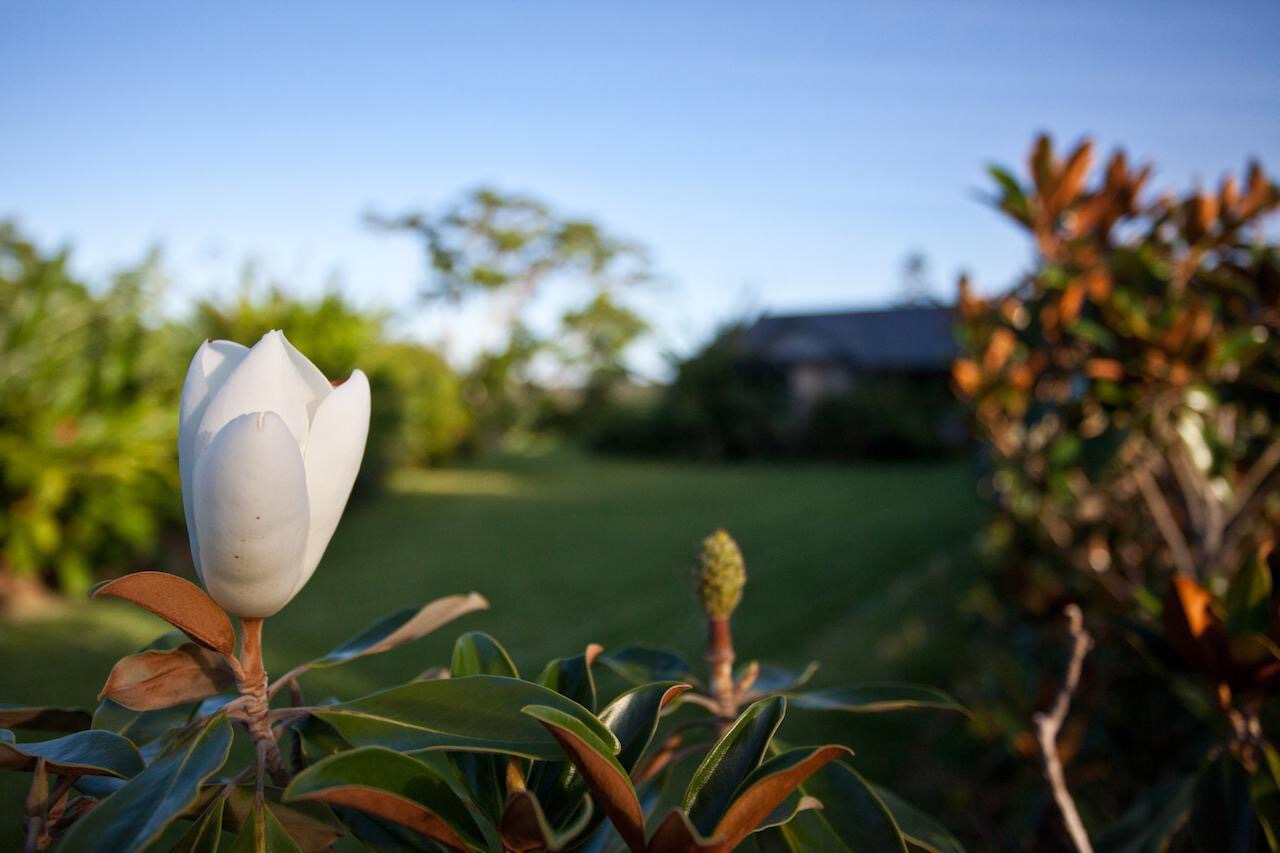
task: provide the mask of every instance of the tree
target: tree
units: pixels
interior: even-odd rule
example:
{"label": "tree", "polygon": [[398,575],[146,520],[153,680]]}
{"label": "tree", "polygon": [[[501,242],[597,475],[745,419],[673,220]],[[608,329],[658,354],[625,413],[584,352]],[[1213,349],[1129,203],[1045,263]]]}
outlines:
{"label": "tree", "polygon": [[[648,255],[644,247],[610,233],[593,220],[566,216],[533,197],[480,187],[434,213],[416,211],[390,217],[374,214],[367,218],[375,228],[414,235],[422,241],[431,278],[422,291],[426,301],[458,304],[477,296],[499,300],[498,316],[506,342],[503,350],[481,354],[473,370],[470,394],[486,432],[496,437],[528,424],[538,396],[531,368],[536,358],[545,354],[570,367],[586,367],[588,390],[597,383],[624,377],[623,351],[648,329],[638,314],[616,302],[616,291],[653,279]],[[552,346],[534,331],[527,315],[530,303],[554,282],[559,288],[584,287],[591,294],[586,305],[565,312],[561,328],[574,342],[568,347]]]}

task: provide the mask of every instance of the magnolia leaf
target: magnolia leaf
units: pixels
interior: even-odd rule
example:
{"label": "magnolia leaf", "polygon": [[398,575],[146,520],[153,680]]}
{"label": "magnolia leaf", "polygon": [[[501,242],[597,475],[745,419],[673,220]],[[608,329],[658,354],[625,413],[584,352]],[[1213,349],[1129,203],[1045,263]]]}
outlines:
{"label": "magnolia leaf", "polygon": [[518,678],[520,674],[506,651],[497,640],[484,632],[474,631],[461,635],[455,642],[451,661],[450,674],[454,678],[477,675],[491,675]]}
{"label": "magnolia leaf", "polygon": [[852,755],[852,751],[841,745],[829,745],[820,747],[790,750],[769,760],[756,769],[741,785],[732,803],[714,830],[714,835],[725,840],[730,848],[734,847],[760,825],[794,791],[812,774],[835,759]]}
{"label": "magnolia leaf", "polygon": [[685,813],[678,809],[673,809],[663,820],[650,838],[647,849],[649,853],[727,853],[731,848],[720,839],[708,839],[702,836],[691,823]]}
{"label": "magnolia leaf", "polygon": [[656,734],[662,711],[681,694],[692,688],[688,685],[665,682],[645,685],[628,690],[614,699],[597,717],[616,735],[621,747],[617,757],[618,763],[629,772],[633,770]]}
{"label": "magnolia leaf", "polygon": [[89,729],[92,724],[92,714],[86,710],[77,708],[62,708],[0,704],[0,728],[56,732],[75,732]]}
{"label": "magnolia leaf", "polygon": [[173,853],[217,853],[223,830],[223,817],[226,798],[218,794],[173,848]]}
{"label": "magnolia leaf", "polygon": [[621,836],[632,850],[643,851],[645,846],[644,817],[638,798],[626,770],[618,763],[611,745],[603,741],[580,720],[556,708],[533,705],[523,711],[546,727],[584,778],[601,810],[608,816]]}
{"label": "magnolia leaf", "polygon": [[823,803],[823,809],[801,813],[780,829],[797,849],[839,849],[907,852],[906,842],[896,821],[886,805],[858,773],[840,760],[828,764],[813,774],[800,785],[800,792]]}
{"label": "magnolia leaf", "polygon": [[968,713],[966,709],[948,694],[936,689],[919,685],[890,683],[873,683],[864,685],[826,689],[787,694],[789,705],[793,708],[854,713],[875,713],[904,710],[931,709]]}
{"label": "magnolia leaf", "polygon": [[234,683],[234,677],[219,654],[192,643],[187,643],[171,651],[152,650],[122,658],[116,663],[97,698],[109,699],[130,710],[150,711],[196,701],[217,694]]}
{"label": "magnolia leaf", "polygon": [[90,593],[94,597],[107,596],[121,598],[147,609],[176,627],[199,644],[229,657],[234,655],[235,635],[229,617],[203,589],[187,580],[165,572],[146,571],[133,573],[98,586]]}
{"label": "magnolia leaf", "polygon": [[637,686],[656,681],[684,681],[697,684],[690,666],[679,654],[670,651],[653,649],[641,646],[626,646],[615,650],[602,653],[598,660],[629,683]]}
{"label": "magnolia leaf", "polygon": [[230,849],[231,853],[301,853],[301,849],[296,842],[271,811],[263,802],[259,801],[254,803],[250,811],[249,819],[236,837]]}
{"label": "magnolia leaf", "polygon": [[799,794],[797,791],[793,791],[761,821],[756,826],[754,833],[760,833],[783,826],[789,822],[802,812],[810,810],[823,808],[823,804],[814,797]]}
{"label": "magnolia leaf", "polygon": [[171,822],[185,813],[198,798],[201,785],[225,764],[232,740],[232,728],[225,715],[218,715],[200,730],[171,745],[152,761],[150,765],[74,823],[61,840],[63,849],[86,853],[101,851],[108,853],[143,848],[157,838]]}
{"label": "magnolia leaf", "polygon": [[551,827],[537,798],[529,790],[512,791],[503,810],[500,823],[500,830],[503,849],[520,853],[545,850],[551,853],[564,849],[572,842],[591,820],[592,814],[591,799],[584,795],[575,812],[574,819],[559,833]]}
{"label": "magnolia leaf", "polygon": [[[328,850],[338,838],[345,834],[329,807],[323,804],[304,801],[288,803],[281,802],[283,790],[268,786],[264,791],[266,807],[294,841],[305,850]],[[224,824],[226,831],[237,832],[244,828],[251,819],[256,800],[255,792],[247,787],[237,787],[226,798],[227,803]],[[218,793],[222,788],[214,788]]]}
{"label": "magnolia leaf", "polygon": [[433,601],[420,608],[408,608],[381,619],[310,665],[311,669],[338,665],[362,656],[384,652],[418,639],[462,616],[488,607],[488,601],[482,596],[474,592],[466,595],[451,595]]}
{"label": "magnolia leaf", "polygon": [[412,757],[379,747],[364,747],[331,756],[304,771],[290,783],[284,795],[287,800],[312,800],[359,810],[406,827],[456,849],[483,845],[483,835],[464,804],[444,778],[426,764]]}
{"label": "magnolia leaf", "polygon": [[[455,772],[464,782],[474,803],[492,822],[499,822],[508,804],[507,773],[509,766],[507,757],[469,753],[450,753],[448,759]],[[455,641],[450,666],[450,676],[456,678],[479,675],[489,675],[519,678],[518,671],[507,652],[497,640],[484,632],[474,631],[462,635]]]}
{"label": "magnolia leaf", "polygon": [[[797,673],[788,669],[772,665],[757,665],[755,677],[748,689],[751,695],[759,697],[776,692],[792,691],[807,684],[819,668],[818,662],[814,661],[808,664],[803,671]],[[750,664],[738,670],[735,677],[740,681],[750,668]]]}
{"label": "magnolia leaf", "polygon": [[96,730],[86,730],[49,740],[33,743],[13,743],[11,733],[5,732],[8,737],[0,738],[0,768],[19,770],[31,770],[42,759],[50,772],[62,774],[109,776],[125,779],[134,776],[143,770],[143,760],[131,741],[111,732]]}
{"label": "magnolia leaf", "polygon": [[884,804],[896,822],[904,838],[912,848],[917,848],[928,853],[963,853],[964,848],[955,836],[933,818],[889,790],[877,785],[870,784],[871,790]]}
{"label": "magnolia leaf", "polygon": [[573,700],[584,707],[594,712],[596,708],[596,688],[591,672],[591,665],[603,650],[602,646],[593,643],[588,645],[583,654],[554,659],[548,663],[538,678],[539,683]]}
{"label": "magnolia leaf", "polygon": [[706,836],[711,836],[741,785],[760,764],[778,727],[786,713],[787,700],[778,696],[761,700],[749,706],[715,744],[694,773],[683,798],[683,806],[693,827]]}
{"label": "magnolia leaf", "polygon": [[529,705],[548,705],[580,720],[609,747],[613,755],[620,747],[615,736],[586,709],[540,685],[501,676],[477,676],[414,682],[352,701],[316,710],[312,713],[329,724],[348,742],[357,746],[379,745],[402,751],[437,750],[502,753],[543,760],[563,760],[563,755],[554,738],[537,722],[520,710]]}

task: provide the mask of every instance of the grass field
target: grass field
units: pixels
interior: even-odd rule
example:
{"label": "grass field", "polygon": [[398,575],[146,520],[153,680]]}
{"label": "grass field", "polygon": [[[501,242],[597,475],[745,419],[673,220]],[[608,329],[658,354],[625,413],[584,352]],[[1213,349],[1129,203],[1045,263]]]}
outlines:
{"label": "grass field", "polygon": [[[612,646],[633,642],[678,648],[699,662],[703,623],[691,596],[688,574],[699,539],[720,525],[736,535],[746,555],[750,583],[734,624],[740,659],[762,658],[798,667],[815,658],[823,662],[816,684],[888,678],[917,678],[944,687],[951,662],[964,652],[956,603],[972,570],[971,543],[977,517],[971,463],[705,466],[598,460],[560,452],[549,457],[504,459],[461,469],[403,472],[386,495],[351,507],[314,578],[293,603],[265,626],[267,669],[277,673],[324,652],[386,612],[453,592],[479,591],[491,600],[491,611],[471,615],[413,646],[307,677],[307,696],[355,696],[447,661],[453,637],[467,629],[488,630],[510,648],[520,668],[535,671],[549,657],[576,652],[590,641]],[[114,660],[167,630],[163,622],[126,604],[77,600],[42,618],[0,624],[0,702],[91,705]],[[13,815],[17,805],[12,780],[4,779],[0,814]]]}

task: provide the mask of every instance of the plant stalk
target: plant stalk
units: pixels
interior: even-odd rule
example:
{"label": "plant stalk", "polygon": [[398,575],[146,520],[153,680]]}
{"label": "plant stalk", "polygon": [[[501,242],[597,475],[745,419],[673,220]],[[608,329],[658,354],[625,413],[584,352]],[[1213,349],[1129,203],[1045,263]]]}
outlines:
{"label": "plant stalk", "polygon": [[284,786],[290,781],[290,775],[285,765],[272,729],[269,718],[268,678],[263,664],[261,643],[263,623],[262,618],[242,618],[241,659],[243,675],[239,682],[239,688],[246,701],[244,708],[248,730],[253,739],[266,770],[277,785]]}
{"label": "plant stalk", "polygon": [[738,701],[733,678],[733,667],[735,656],[729,618],[709,618],[709,636],[706,657],[710,671],[710,691],[718,706],[717,715],[722,722],[730,722],[736,718]]}

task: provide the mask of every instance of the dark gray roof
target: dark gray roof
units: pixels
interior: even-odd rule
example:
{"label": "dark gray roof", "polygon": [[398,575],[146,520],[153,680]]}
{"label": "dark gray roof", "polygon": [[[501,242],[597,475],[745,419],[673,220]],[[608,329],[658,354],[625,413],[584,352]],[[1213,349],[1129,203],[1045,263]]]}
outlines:
{"label": "dark gray roof", "polygon": [[779,315],[765,315],[754,323],[745,333],[744,344],[749,357],[779,364],[801,361],[833,361],[867,369],[896,370],[944,370],[957,353],[954,331],[955,310],[948,306],[924,306],[847,312]]}

